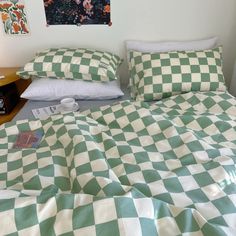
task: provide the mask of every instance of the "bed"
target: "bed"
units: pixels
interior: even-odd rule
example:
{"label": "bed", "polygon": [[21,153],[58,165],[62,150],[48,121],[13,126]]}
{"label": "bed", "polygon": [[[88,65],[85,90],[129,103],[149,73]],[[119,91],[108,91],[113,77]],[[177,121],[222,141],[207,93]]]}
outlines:
{"label": "bed", "polygon": [[[52,116],[45,120],[18,119],[0,126],[0,201],[1,235],[73,235],[126,236],[130,235],[141,236],[210,235],[219,236],[236,234],[236,99],[228,93],[224,85],[221,67],[221,52],[219,47],[208,51],[171,53],[154,55],[134,51],[130,51],[130,63],[132,94],[133,100],[123,100],[98,107],[94,106],[90,109]],[[14,148],[18,134],[28,130],[41,132],[43,136],[38,148]],[[186,76],[186,54],[193,62],[193,75]],[[160,82],[158,75],[162,57],[165,61],[161,77],[167,80]],[[180,76],[176,67],[176,59],[180,54],[179,62],[183,62]],[[31,102],[17,118],[28,116]],[[196,67],[196,56],[203,65]],[[166,57],[174,57],[170,60],[166,66]],[[149,62],[147,58],[155,59],[155,63]],[[167,71],[171,71],[172,82]],[[153,64],[159,67],[153,69]],[[179,93],[176,89],[182,89]],[[189,81],[190,76],[193,81]],[[79,102],[83,109],[83,104]]]}
{"label": "bed", "polygon": [[[236,100],[227,93],[190,93],[178,95],[150,105],[146,103],[125,101],[84,112],[56,115],[44,121],[34,121],[22,120],[2,125],[0,129],[1,150],[0,175],[1,201],[0,208],[1,224],[5,226],[0,228],[0,234],[36,235],[40,233],[44,235],[96,235],[191,235],[236,235],[236,216],[235,199],[236,179],[235,169],[236,147],[235,132]],[[39,149],[17,150],[11,148],[17,133],[28,129],[33,130],[43,130],[44,136]]]}

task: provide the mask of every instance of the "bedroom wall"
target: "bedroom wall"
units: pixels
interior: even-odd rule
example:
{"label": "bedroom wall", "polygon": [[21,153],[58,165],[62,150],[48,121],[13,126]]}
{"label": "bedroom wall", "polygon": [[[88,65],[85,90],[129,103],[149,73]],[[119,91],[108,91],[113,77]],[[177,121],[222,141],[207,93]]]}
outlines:
{"label": "bedroom wall", "polygon": [[[43,4],[43,0],[25,0],[26,7],[29,25],[31,33],[26,36],[8,36],[4,34],[2,25],[0,24],[0,67],[21,66],[33,57],[34,53],[38,50],[46,48],[59,46],[88,47],[107,50],[117,53],[124,58],[125,52],[124,41],[130,39],[155,41],[170,40],[189,40],[200,39],[217,35],[221,43],[224,47],[224,71],[227,83],[230,84],[234,61],[236,57],[236,0],[230,0],[225,1],[219,0],[180,0],[176,1],[170,0],[150,0],[146,1],[142,0],[111,0],[112,17],[113,27],[103,26],[54,26],[46,27],[46,22]],[[121,69],[122,82],[126,83],[128,80],[126,63],[124,63]]]}

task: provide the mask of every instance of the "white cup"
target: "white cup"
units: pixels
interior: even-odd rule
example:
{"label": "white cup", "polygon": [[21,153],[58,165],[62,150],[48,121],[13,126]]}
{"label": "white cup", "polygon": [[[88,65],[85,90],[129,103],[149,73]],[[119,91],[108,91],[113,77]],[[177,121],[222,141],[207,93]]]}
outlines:
{"label": "white cup", "polygon": [[64,109],[68,110],[73,109],[76,104],[75,99],[73,98],[65,98],[61,100],[60,103],[63,109]]}

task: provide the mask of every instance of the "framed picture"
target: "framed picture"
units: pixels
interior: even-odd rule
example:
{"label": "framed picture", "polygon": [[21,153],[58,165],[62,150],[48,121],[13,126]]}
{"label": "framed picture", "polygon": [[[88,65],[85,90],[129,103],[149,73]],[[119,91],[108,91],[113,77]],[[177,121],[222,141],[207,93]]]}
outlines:
{"label": "framed picture", "polygon": [[60,25],[62,24],[75,25],[102,24],[106,24],[111,25],[110,14],[110,0],[44,0],[44,4],[47,23],[49,25]]}
{"label": "framed picture", "polygon": [[10,0],[6,1],[0,0],[0,14],[2,21],[5,33],[8,34],[15,35],[24,34],[28,34],[29,30],[26,16],[25,9],[24,1],[22,0]]}

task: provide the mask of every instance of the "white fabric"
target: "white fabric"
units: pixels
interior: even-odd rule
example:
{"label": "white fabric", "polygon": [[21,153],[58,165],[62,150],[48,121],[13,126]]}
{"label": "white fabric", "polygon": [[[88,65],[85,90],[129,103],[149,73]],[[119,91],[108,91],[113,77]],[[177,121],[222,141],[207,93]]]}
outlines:
{"label": "white fabric", "polygon": [[120,88],[118,81],[113,81],[104,83],[98,82],[90,82],[79,80],[64,80],[45,78],[38,78],[34,79],[27,89],[21,94],[21,98],[25,98],[30,100],[49,101],[60,100],[66,97],[72,97],[76,99],[93,100],[102,100],[116,98],[124,95]]}
{"label": "white fabric", "polygon": [[190,41],[170,41],[156,42],[140,41],[136,41],[132,40],[126,41],[127,55],[128,61],[129,59],[129,54],[128,52],[134,50],[132,51],[149,52],[159,52],[180,51],[199,50],[203,50],[210,49],[216,47],[218,42],[218,38],[216,37],[212,37],[212,38],[200,40]]}

